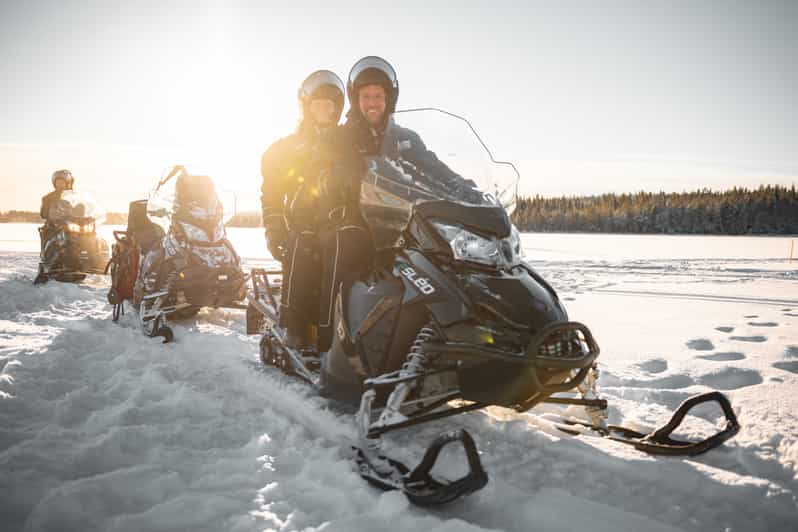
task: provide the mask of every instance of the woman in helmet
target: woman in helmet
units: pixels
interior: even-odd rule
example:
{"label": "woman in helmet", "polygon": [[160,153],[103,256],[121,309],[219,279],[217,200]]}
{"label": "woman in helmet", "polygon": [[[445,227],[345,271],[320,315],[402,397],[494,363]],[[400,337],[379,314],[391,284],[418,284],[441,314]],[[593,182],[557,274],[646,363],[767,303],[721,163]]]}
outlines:
{"label": "woman in helmet", "polygon": [[319,70],[309,75],[302,83],[298,92],[300,119],[297,132],[272,144],[262,156],[262,198],[263,220],[268,247],[272,256],[283,263],[283,293],[281,298],[280,321],[288,332],[287,341],[293,348],[307,343],[308,325],[314,322],[318,312],[319,270],[318,229],[326,200],[321,191],[325,188],[322,180],[334,163],[337,151],[332,147],[338,122],[342,114],[344,101],[344,85],[338,76],[329,70]]}

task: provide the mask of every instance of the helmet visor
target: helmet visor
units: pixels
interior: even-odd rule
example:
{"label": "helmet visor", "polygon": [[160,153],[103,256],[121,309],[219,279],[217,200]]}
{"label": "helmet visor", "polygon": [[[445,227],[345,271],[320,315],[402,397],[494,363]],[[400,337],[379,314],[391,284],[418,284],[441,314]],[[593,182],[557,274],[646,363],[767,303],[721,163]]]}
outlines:
{"label": "helmet visor", "polygon": [[352,68],[349,75],[348,83],[352,86],[359,84],[363,80],[358,80],[364,72],[371,69],[377,70],[384,75],[392,88],[397,88],[397,78],[396,73],[393,68],[388,62],[381,58],[376,56],[367,56],[358,61]]}
{"label": "helmet visor", "polygon": [[300,95],[304,98],[325,98],[330,99],[343,98],[344,92],[343,81],[334,73],[327,70],[320,70],[313,73],[305,79],[300,88]]}

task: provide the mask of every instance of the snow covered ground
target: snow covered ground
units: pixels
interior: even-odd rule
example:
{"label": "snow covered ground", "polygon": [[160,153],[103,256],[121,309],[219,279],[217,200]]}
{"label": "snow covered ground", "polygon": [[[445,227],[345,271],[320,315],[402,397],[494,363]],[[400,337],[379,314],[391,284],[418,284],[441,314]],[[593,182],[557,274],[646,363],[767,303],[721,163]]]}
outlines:
{"label": "snow covered ground", "polygon": [[[245,336],[242,312],[209,310],[175,327],[177,341],[169,346],[141,336],[130,313],[112,324],[106,299],[107,279],[96,275],[80,286],[52,283],[33,288],[38,246],[35,225],[0,224],[0,527],[3,531],[280,530],[422,530],[759,531],[798,531],[798,262],[788,263],[790,238],[696,237],[585,235],[523,235],[527,259],[559,290],[572,318],[590,325],[602,348],[600,388],[611,404],[610,421],[651,428],[690,394],[717,388],[729,394],[743,428],[725,447],[696,458],[653,458],[616,443],[588,437],[571,438],[554,430],[546,420],[550,407],[522,415],[495,408],[400,432],[385,439],[391,453],[414,464],[432,438],[447,427],[464,426],[475,436],[491,480],[485,490],[435,511],[411,507],[401,494],[376,492],[352,471],[345,448],[356,433],[352,417],[313,395],[302,385],[258,364],[257,338]],[[232,229],[233,241],[251,266],[267,261],[260,230]],[[707,407],[689,418],[683,436],[709,435],[720,414]],[[455,476],[462,469],[456,455],[447,455],[440,474]]]}

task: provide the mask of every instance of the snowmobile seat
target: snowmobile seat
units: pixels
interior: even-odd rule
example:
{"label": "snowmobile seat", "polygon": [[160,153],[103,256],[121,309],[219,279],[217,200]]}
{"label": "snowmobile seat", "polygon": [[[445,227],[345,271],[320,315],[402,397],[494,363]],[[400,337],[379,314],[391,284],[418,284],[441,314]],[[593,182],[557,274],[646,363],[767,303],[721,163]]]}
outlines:
{"label": "snowmobile seat", "polygon": [[161,227],[150,220],[147,215],[147,199],[132,201],[129,206],[127,233],[131,235],[140,247],[142,251],[146,253],[159,246],[164,235],[164,231]]}

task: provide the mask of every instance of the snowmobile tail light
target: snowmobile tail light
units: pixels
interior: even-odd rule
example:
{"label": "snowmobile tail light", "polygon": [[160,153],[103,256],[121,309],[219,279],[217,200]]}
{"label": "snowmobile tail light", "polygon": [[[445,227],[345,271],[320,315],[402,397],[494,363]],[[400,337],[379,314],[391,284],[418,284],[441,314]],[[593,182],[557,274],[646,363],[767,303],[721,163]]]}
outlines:
{"label": "snowmobile tail light", "polygon": [[456,260],[475,263],[498,268],[515,266],[520,260],[520,238],[514,226],[509,237],[503,239],[489,238],[478,235],[458,225],[447,224],[442,222],[432,222],[442,237],[448,241]]}

